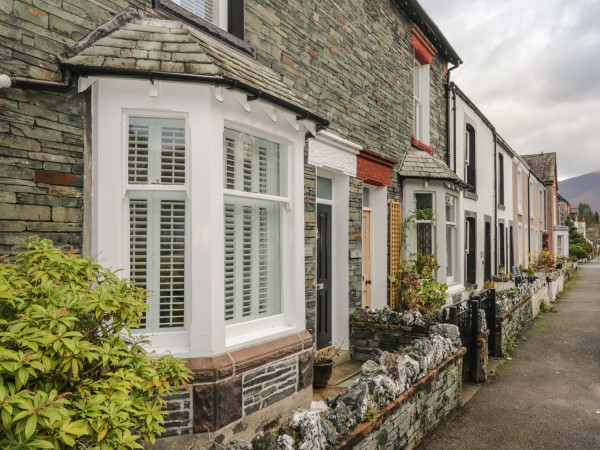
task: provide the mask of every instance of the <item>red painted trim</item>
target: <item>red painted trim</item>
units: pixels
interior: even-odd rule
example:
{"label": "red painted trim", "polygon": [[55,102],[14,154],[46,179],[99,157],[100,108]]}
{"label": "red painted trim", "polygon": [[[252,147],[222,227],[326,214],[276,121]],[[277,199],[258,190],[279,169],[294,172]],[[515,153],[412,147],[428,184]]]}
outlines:
{"label": "red painted trim", "polygon": [[426,152],[433,156],[434,154],[434,150],[432,147],[428,146],[415,138],[414,136],[411,136],[411,145],[416,148]]}
{"label": "red painted trim", "polygon": [[357,156],[357,178],[362,180],[369,184],[377,186],[391,186],[391,168],[398,162],[391,158],[378,154],[367,149],[365,147]]}
{"label": "red painted trim", "polygon": [[420,63],[424,65],[431,64],[434,55],[437,54],[437,51],[433,45],[429,41],[418,27],[418,26],[414,24],[410,26],[411,32],[411,43],[415,50],[415,56]]}
{"label": "red painted trim", "polygon": [[412,37],[411,42],[414,48],[415,54],[416,59],[423,65],[430,65],[432,62],[432,56],[418,39],[413,33]]}

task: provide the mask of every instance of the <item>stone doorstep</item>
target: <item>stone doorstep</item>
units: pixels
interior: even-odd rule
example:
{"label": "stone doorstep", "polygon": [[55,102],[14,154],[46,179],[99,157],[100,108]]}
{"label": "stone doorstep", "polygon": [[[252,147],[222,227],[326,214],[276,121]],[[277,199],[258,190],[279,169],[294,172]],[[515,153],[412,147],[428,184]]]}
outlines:
{"label": "stone doorstep", "polygon": [[358,361],[348,360],[345,362],[334,366],[333,369],[332,377],[327,387],[320,389],[313,389],[313,401],[322,401],[326,402],[328,398],[345,390],[348,388],[347,380],[348,381],[355,378],[360,374],[363,363]]}

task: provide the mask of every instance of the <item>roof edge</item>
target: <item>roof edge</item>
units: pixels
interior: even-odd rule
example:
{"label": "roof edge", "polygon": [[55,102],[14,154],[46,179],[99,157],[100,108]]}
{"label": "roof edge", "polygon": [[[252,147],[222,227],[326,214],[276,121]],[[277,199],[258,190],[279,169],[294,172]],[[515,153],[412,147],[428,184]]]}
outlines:
{"label": "roof edge", "polygon": [[419,27],[430,41],[446,59],[448,61],[458,66],[463,62],[460,57],[435,23],[422,7],[417,0],[396,0],[397,3]]}

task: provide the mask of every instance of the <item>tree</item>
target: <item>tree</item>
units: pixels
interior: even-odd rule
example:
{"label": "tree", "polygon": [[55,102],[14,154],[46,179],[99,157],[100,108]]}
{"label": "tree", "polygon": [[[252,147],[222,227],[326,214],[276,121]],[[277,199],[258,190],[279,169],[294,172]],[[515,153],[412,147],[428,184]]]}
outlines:
{"label": "tree", "polygon": [[586,223],[586,224],[590,225],[594,223],[595,216],[590,206],[586,203],[580,203],[578,208],[579,214],[580,219],[584,219]]}
{"label": "tree", "polygon": [[598,225],[599,223],[600,225],[600,217],[597,211],[594,214],[594,224]]}
{"label": "tree", "polygon": [[169,356],[154,358],[147,354],[140,339],[131,334],[131,329],[138,326],[146,306],[146,292],[87,259],[55,247],[47,240],[28,242],[28,250],[18,255],[15,261],[0,263],[0,408],[2,424],[0,431],[0,448],[63,448],[67,447],[111,449],[118,448],[141,448],[140,439],[152,440],[161,433],[165,403],[162,397],[182,384],[187,387],[189,373],[182,360]]}

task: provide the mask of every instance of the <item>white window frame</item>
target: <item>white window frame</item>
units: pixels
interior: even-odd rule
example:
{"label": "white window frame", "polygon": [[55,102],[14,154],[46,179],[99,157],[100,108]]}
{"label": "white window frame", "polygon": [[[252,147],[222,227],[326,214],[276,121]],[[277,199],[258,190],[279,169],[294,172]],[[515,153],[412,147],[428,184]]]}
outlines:
{"label": "white window frame", "polygon": [[423,131],[423,79],[423,65],[414,57],[413,74],[414,79],[413,84],[413,101],[414,105],[413,109],[414,117],[413,130],[414,136],[417,140],[422,141]]}
{"label": "white window frame", "polygon": [[430,126],[429,122],[430,110],[430,96],[429,92],[430,80],[430,64],[421,64],[414,55],[413,74],[413,112],[414,120],[412,129],[413,137],[425,145],[430,145]]}
{"label": "white window frame", "polygon": [[[214,17],[209,22],[228,32],[228,19],[227,15],[228,13],[227,0],[212,0],[213,4],[213,13]],[[182,6],[182,0],[170,0],[174,3],[192,13],[203,19],[209,21],[197,14],[192,10]]]}
{"label": "white window frame", "polygon": [[[185,248],[184,275],[185,293],[184,326],[171,329],[162,329],[153,326],[133,331],[137,334],[154,335],[158,336],[167,333],[187,333],[189,314],[189,300],[190,296],[189,287],[189,227],[189,168],[190,157],[189,146],[189,132],[188,113],[183,113],[128,109],[123,109],[122,114],[122,172],[121,176],[124,186],[124,198],[123,231],[127,244],[123,247],[125,267],[128,274],[130,270],[130,234],[129,230],[130,216],[130,201],[137,193],[148,192],[178,193],[184,196],[186,216],[185,221]],[[184,121],[185,139],[185,184],[168,184],[152,183],[150,179],[147,184],[129,184],[129,166],[128,162],[129,150],[129,125],[131,117],[137,117],[161,119],[179,119]],[[151,293],[149,298],[150,308],[159,306],[158,298]],[[152,317],[156,315],[149,310],[147,314]]]}
{"label": "white window frame", "polygon": [[517,200],[518,210],[517,210],[519,215],[523,215],[523,189],[522,172],[520,168],[517,171]]}
{"label": "white window frame", "polygon": [[[417,232],[417,224],[431,224],[430,230],[431,236],[431,242],[432,250],[430,254],[435,255],[436,253],[436,229],[435,220],[420,220],[415,218],[415,247],[417,252],[419,251],[418,247]],[[431,196],[432,202],[432,211],[435,216],[437,214],[436,201],[435,192],[431,191],[414,191],[414,198],[415,212],[417,208],[416,206],[417,204],[416,196],[419,194],[426,194]]]}
{"label": "white window frame", "polygon": [[252,335],[264,329],[277,329],[286,327],[286,319],[285,315],[287,306],[283,297],[289,282],[284,269],[285,261],[289,260],[292,249],[285,243],[289,241],[289,230],[293,228],[292,218],[290,212],[292,208],[292,203],[288,194],[290,190],[289,181],[292,175],[290,160],[287,156],[291,150],[292,142],[281,137],[249,126],[225,119],[225,128],[231,129],[273,142],[279,145],[281,153],[285,153],[286,167],[281,170],[281,186],[285,185],[283,197],[266,194],[254,193],[222,188],[224,203],[226,196],[249,199],[273,201],[284,205],[281,220],[281,272],[281,293],[282,297],[280,308],[281,312],[274,315],[249,321],[225,325],[227,340],[235,345],[242,343],[245,336]]}
{"label": "white window frame", "polygon": [[[453,220],[449,221],[446,215],[446,210],[444,210],[445,218],[446,246],[446,260],[447,270],[446,275],[448,284],[455,282],[457,272],[458,234],[457,229],[458,201],[457,197],[446,194],[445,197],[445,202],[448,202],[449,198],[454,203],[453,208]],[[449,246],[448,239],[448,232],[449,226],[452,230],[452,234],[453,240],[451,248],[452,252],[451,258],[448,258],[448,250]],[[448,275],[448,269],[452,268],[452,273]]]}
{"label": "white window frame", "polygon": [[539,221],[542,222],[543,222],[543,210],[544,206],[543,201],[543,190],[540,186],[539,195]]}
{"label": "white window frame", "polygon": [[518,263],[519,261],[519,265],[523,265],[524,261],[524,257],[523,238],[523,226],[519,222],[518,227],[518,240],[519,258]]}
{"label": "white window frame", "polygon": [[[126,154],[123,111],[132,111],[136,117],[146,114],[155,116],[185,115],[187,119],[187,172],[194,175],[186,178],[186,215],[188,222],[186,245],[186,274],[193,274],[186,277],[186,330],[143,334],[150,340],[150,347],[158,353],[168,352],[185,357],[210,356],[305,330],[304,159],[305,134],[308,128],[296,121],[296,116],[281,109],[273,116],[273,106],[259,101],[253,102],[251,111],[244,107],[246,96],[233,91],[215,92],[212,87],[180,83],[156,82],[153,90],[147,80],[100,78],[87,79],[81,90],[92,87],[92,150],[91,255],[101,264],[113,270],[123,269],[119,276],[127,277],[129,273],[129,220],[128,216]],[[289,221],[284,225],[289,236],[283,243],[282,313],[274,321],[271,317],[226,327],[224,317],[224,230],[223,131],[226,126],[289,146],[287,174],[288,186],[287,197],[283,201],[284,216],[289,215]],[[164,186],[164,190],[180,190],[179,186]],[[135,189],[147,189],[136,184]]]}

